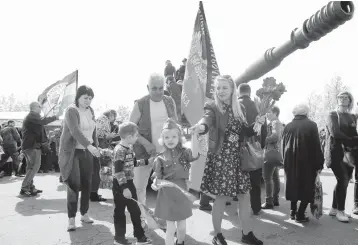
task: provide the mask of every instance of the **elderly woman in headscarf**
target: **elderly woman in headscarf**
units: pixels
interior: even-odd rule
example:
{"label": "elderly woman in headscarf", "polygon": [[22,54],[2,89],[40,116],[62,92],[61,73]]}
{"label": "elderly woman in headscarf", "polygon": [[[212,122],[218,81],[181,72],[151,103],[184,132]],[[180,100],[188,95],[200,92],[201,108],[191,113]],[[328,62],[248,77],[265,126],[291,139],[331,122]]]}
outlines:
{"label": "elderly woman in headscarf", "polygon": [[[303,103],[294,107],[293,111],[294,119],[286,125],[282,135],[282,147],[284,166],[286,181],[285,195],[287,200],[291,201],[291,219],[292,219],[299,223],[309,221],[308,217],[304,214],[309,203],[313,203],[314,198],[315,182],[317,174],[322,170],[324,161],[323,154],[321,150],[318,129],[316,123],[308,119],[309,107]],[[297,211],[297,202],[300,201],[300,205]]]}
{"label": "elderly woman in headscarf", "polygon": [[[112,139],[117,135],[111,132],[111,124],[116,120],[117,114],[115,110],[109,110],[105,112],[96,121],[96,126],[97,134],[99,145],[99,147],[103,149],[110,148]],[[93,170],[92,183],[92,190],[90,198],[91,202],[97,202],[108,201],[97,193],[100,187],[101,181],[100,175],[101,165],[104,165],[102,157],[94,160]]]}
{"label": "elderly woman in headscarf", "polygon": [[[342,92],[337,97],[337,109],[329,113],[327,120],[326,131],[325,160],[328,168],[331,168],[337,180],[336,186],[334,190],[332,207],[329,213],[330,216],[336,216],[337,219],[342,222],[349,222],[350,215],[345,213],[345,202],[349,180],[351,179],[354,166],[357,166],[358,146],[358,136],[356,127],[357,123],[357,119],[355,115],[351,113],[353,108],[354,102],[352,94],[348,92]],[[353,214],[358,214],[358,193],[357,170],[356,173]]]}

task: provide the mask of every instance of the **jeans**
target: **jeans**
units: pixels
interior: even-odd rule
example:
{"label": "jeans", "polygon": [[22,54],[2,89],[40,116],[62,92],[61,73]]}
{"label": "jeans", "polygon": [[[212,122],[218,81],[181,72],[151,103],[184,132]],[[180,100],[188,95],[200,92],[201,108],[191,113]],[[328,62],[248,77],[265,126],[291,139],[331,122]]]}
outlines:
{"label": "jeans", "polygon": [[249,172],[250,176],[251,187],[250,194],[250,199],[252,211],[255,213],[260,211],[261,209],[261,181],[262,169],[259,169]]}
{"label": "jeans", "polygon": [[271,204],[273,204],[273,202],[278,202],[279,200],[280,186],[279,169],[278,164],[273,163],[269,162],[265,162],[263,166],[263,177],[265,182],[266,194],[266,203]]}
{"label": "jeans", "polygon": [[[337,183],[333,193],[333,197],[332,208],[338,209],[340,211],[344,211],[345,209],[345,205],[347,190],[348,185],[350,180],[352,176],[353,170],[354,168],[349,166],[345,163],[343,161],[340,163],[335,163],[331,165],[331,168],[337,180]],[[355,190],[355,200],[356,202],[357,194],[357,181],[356,179]]]}
{"label": "jeans", "polygon": [[[144,235],[144,231],[141,225],[141,213],[140,209],[135,201],[128,199],[123,196],[123,191],[120,187],[117,180],[113,178],[113,185],[112,189],[114,200],[114,218],[115,238],[125,237],[126,231],[126,220],[125,209],[127,209],[130,215],[133,226],[134,234],[135,238],[142,238]],[[128,189],[130,190],[133,199],[137,200],[136,188],[135,187],[132,180],[128,180],[127,183]]]}
{"label": "jeans", "polygon": [[100,163],[100,159],[98,158],[94,158],[93,161],[93,165],[92,182],[92,192],[97,193],[99,189],[100,185],[100,167],[101,167]]}
{"label": "jeans", "polygon": [[23,151],[23,152],[26,159],[27,166],[26,171],[26,175],[22,183],[21,189],[24,191],[30,191],[34,189],[35,187],[33,183],[33,180],[36,174],[39,170],[41,165],[41,149],[27,149]]}
{"label": "jeans", "polygon": [[76,149],[73,161],[73,165],[72,170],[66,182],[67,186],[67,203],[68,217],[71,218],[75,217],[77,212],[79,193],[81,190],[80,211],[81,215],[87,214],[89,207],[89,202],[91,190],[91,186],[93,165],[93,157],[91,153],[87,150],[80,149]]}
{"label": "jeans", "polygon": [[[147,165],[144,166],[134,167],[134,177],[133,181],[135,186],[138,198],[138,201],[141,203],[146,204],[146,190],[151,172],[153,168],[153,164],[152,162]],[[145,218],[144,211],[141,206],[142,215],[141,216],[143,220]]]}

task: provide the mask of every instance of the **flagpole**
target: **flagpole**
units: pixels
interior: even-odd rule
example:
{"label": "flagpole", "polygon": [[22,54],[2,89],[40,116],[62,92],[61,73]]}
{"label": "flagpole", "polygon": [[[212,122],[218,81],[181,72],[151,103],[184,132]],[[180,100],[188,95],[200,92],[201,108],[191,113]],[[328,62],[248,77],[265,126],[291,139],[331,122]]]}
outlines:
{"label": "flagpole", "polygon": [[76,92],[78,88],[78,70],[76,70]]}

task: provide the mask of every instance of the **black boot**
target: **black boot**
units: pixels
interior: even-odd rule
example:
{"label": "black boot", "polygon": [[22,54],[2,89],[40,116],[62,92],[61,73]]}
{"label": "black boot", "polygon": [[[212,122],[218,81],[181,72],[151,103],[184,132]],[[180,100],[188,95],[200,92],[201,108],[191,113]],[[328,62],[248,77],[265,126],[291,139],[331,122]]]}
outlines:
{"label": "black boot", "polygon": [[296,210],[291,210],[290,212],[290,216],[291,220],[295,220],[296,218]]}
{"label": "black boot", "polygon": [[267,201],[263,204],[262,204],[261,208],[264,209],[273,209],[274,207],[274,205],[272,197],[270,198],[271,197],[267,197],[266,200]]}
{"label": "black boot", "polygon": [[273,203],[274,206],[280,206],[279,202],[279,198],[274,198]]}
{"label": "black boot", "polygon": [[263,245],[263,242],[255,237],[255,236],[251,230],[247,235],[244,235],[242,231],[242,237],[241,241],[244,243],[254,245]]}
{"label": "black boot", "polygon": [[104,202],[108,200],[104,198],[103,199],[101,195],[100,194],[99,196],[97,192],[91,192],[90,199],[92,202]]}
{"label": "black boot", "polygon": [[223,233],[220,233],[218,234],[214,237],[212,241],[213,245],[227,245],[227,243],[225,239],[222,234]]}
{"label": "black boot", "polygon": [[299,211],[296,215],[296,220],[294,220],[298,223],[304,223],[309,221],[309,218],[304,214],[306,213],[299,213]]}

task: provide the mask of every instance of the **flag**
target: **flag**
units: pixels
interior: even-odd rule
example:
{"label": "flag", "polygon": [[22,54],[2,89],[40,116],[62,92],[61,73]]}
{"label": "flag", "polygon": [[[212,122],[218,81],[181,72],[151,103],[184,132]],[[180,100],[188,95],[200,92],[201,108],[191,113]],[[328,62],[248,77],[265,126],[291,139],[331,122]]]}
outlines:
{"label": "flag", "polygon": [[42,105],[42,111],[46,117],[55,115],[60,110],[65,110],[70,104],[74,103],[78,82],[78,69],[72,73],[68,75],[61,80],[56,82],[45,89],[38,98],[38,102]]}
{"label": "flag", "polygon": [[[186,66],[186,70],[183,83],[183,87],[181,103],[182,112],[192,127],[202,118],[204,112],[203,108],[205,102],[213,99],[214,87],[213,83],[216,76],[220,75],[219,69],[211,40],[205,15],[202,1],[200,1],[193,32],[189,55]],[[199,150],[200,156],[198,160],[193,163],[190,172],[190,188],[194,190],[200,191],[200,186],[204,172],[206,156],[208,149],[208,134],[199,137]]]}
{"label": "flag", "polygon": [[209,32],[202,1],[199,1],[199,9],[196,17],[189,55],[186,66],[186,70],[183,82],[183,87],[181,103],[182,112],[190,124],[190,125],[194,125],[199,121],[203,114],[203,109],[204,103],[208,100],[213,99],[214,88],[213,82],[216,76],[220,74]]}

